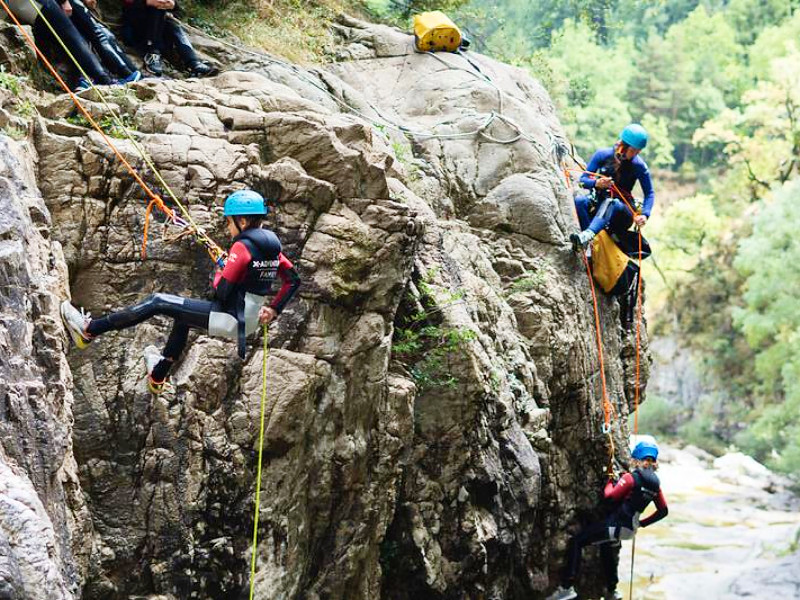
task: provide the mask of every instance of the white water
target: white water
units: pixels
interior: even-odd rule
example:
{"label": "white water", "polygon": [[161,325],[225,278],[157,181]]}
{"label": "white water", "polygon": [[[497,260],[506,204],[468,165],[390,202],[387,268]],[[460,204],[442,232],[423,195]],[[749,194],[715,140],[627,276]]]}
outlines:
{"label": "white water", "polygon": [[[785,482],[754,461],[741,455],[728,455],[714,461],[696,458],[702,451],[662,449],[659,474],[670,510],[669,517],[650,527],[638,531],[636,546],[633,599],[638,600],[729,600],[743,598],[754,600],[800,600],[800,552],[797,535],[800,530],[800,501],[784,489]],[[630,575],[631,543],[625,541],[620,557],[620,590],[628,598]]]}

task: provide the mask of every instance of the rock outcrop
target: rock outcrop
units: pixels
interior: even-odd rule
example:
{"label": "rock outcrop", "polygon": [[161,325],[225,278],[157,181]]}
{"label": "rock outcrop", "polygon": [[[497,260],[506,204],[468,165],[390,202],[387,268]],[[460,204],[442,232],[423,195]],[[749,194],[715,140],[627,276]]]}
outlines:
{"label": "rock outcrop", "polygon": [[[202,49],[238,69],[204,81],[148,81],[108,94],[175,193],[188,205],[194,219],[223,243],[220,199],[245,185],[280,197],[270,221],[305,280],[300,295],[270,330],[268,358],[254,340],[243,362],[231,343],[195,334],[166,394],[155,399],[145,390],[142,347],[165,339],[169,323],[158,319],[125,331],[104,335],[83,352],[71,351],[67,368],[56,308],[68,268],[72,299],[97,314],[136,302],[155,290],[203,298],[211,265],[202,249],[155,227],[143,262],[140,251],[145,199],[98,134],[64,120],[73,110],[64,97],[42,106],[31,137],[39,165],[24,197],[45,199],[1,244],[32,244],[26,260],[38,260],[39,278],[28,276],[21,257],[3,268],[4,285],[29,287],[32,306],[8,296],[19,334],[3,347],[2,368],[22,364],[26,404],[42,403],[19,421],[4,419],[2,425],[21,440],[43,439],[41,448],[3,442],[0,468],[16,473],[7,495],[24,488],[34,525],[54,540],[44,556],[64,598],[239,598],[248,583],[262,366],[266,359],[269,419],[266,432],[256,579],[258,598],[541,598],[557,578],[569,529],[592,514],[607,455],[591,300],[585,271],[566,241],[572,226],[571,200],[555,156],[564,138],[547,93],[524,72],[481,56],[416,54],[409,35],[345,19],[340,26],[340,62],[312,72],[206,41]],[[608,386],[619,417],[614,428],[618,448],[625,448],[625,419],[633,388],[633,335],[621,329],[616,301],[600,299]],[[12,552],[12,561],[0,561],[0,583],[21,599],[35,598],[47,583]],[[126,158],[143,165],[129,140],[114,140]],[[95,97],[86,103],[97,117],[108,113]],[[0,506],[0,530],[9,538],[4,524],[15,514]],[[586,569],[585,589],[592,590],[591,568]],[[22,174],[7,185],[21,188]]]}

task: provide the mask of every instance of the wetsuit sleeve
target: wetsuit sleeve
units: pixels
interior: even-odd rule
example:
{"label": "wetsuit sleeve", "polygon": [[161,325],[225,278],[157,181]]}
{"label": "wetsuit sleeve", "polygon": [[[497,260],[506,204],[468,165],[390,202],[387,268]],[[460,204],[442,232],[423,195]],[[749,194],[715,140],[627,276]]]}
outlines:
{"label": "wetsuit sleeve", "polygon": [[625,473],[617,482],[616,484],[610,481],[605,485],[604,494],[605,499],[611,500],[616,502],[620,502],[626,499],[629,494],[633,491],[634,483],[633,476],[629,473]]}
{"label": "wetsuit sleeve", "polygon": [[282,285],[279,291],[274,298],[270,305],[279,315],[298,290],[301,282],[300,278],[291,261],[281,253],[279,256],[279,261],[278,275],[282,281]]}
{"label": "wetsuit sleeve", "polygon": [[642,213],[649,218],[654,204],[654,191],[649,170],[646,164],[642,164],[638,177],[638,180],[642,188],[644,195]]}
{"label": "wetsuit sleeve", "polygon": [[580,179],[580,183],[583,188],[594,189],[596,176],[589,173],[596,173],[600,168],[604,159],[602,151],[597,151],[592,157]]}
{"label": "wetsuit sleeve", "polygon": [[658,496],[655,498],[654,503],[656,507],[656,511],[644,519],[640,520],[640,527],[646,527],[664,518],[668,515],[668,508],[666,500],[662,490],[659,490]]}
{"label": "wetsuit sleeve", "polygon": [[234,292],[239,284],[245,280],[247,274],[248,266],[252,257],[246,246],[240,242],[236,242],[230,249],[224,268],[216,273],[214,281],[215,298],[225,303]]}

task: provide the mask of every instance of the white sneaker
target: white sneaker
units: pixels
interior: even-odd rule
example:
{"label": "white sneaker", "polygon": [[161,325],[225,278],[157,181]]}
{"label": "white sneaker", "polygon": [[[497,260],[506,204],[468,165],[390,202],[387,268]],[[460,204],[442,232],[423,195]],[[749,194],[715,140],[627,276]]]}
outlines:
{"label": "white sneaker", "polygon": [[574,600],[577,598],[577,594],[573,586],[566,588],[560,586],[545,600]]}
{"label": "white sneaker", "polygon": [[607,591],[603,598],[606,600],[623,600],[624,598],[622,594],[615,589]]}
{"label": "white sneaker", "polygon": [[65,300],[60,307],[61,316],[68,333],[74,344],[80,349],[85,349],[92,340],[92,336],[85,332],[91,320],[91,315],[82,308],[80,310],[73,306],[69,301]]}
{"label": "white sneaker", "polygon": [[143,353],[148,375],[148,388],[150,392],[157,395],[162,393],[166,382],[166,378],[161,381],[157,381],[152,377],[152,373],[155,368],[164,358],[158,349],[154,345],[150,345],[145,348]]}
{"label": "white sneaker", "polygon": [[148,375],[151,375],[154,369],[164,358],[158,349],[153,345],[149,345],[144,349],[143,353]]}

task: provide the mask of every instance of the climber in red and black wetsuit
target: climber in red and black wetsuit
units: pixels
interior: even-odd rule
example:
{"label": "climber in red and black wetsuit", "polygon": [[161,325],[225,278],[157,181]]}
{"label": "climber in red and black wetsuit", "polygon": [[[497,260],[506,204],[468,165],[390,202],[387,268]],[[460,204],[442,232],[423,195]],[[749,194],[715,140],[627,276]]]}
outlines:
{"label": "climber in red and black wetsuit", "polygon": [[[622,597],[616,591],[618,581],[616,555],[612,550],[618,540],[631,539],[639,527],[646,527],[666,517],[668,513],[667,503],[656,474],[658,453],[658,445],[649,441],[642,441],[637,444],[632,453],[634,468],[632,472],[623,474],[616,482],[609,480],[604,489],[604,498],[613,503],[613,510],[606,519],[587,526],[570,540],[567,564],[561,586],[547,600],[572,600],[578,597],[573,585],[580,568],[582,549],[589,545],[599,544],[603,569],[607,588],[604,600],[615,600]],[[656,506],[656,512],[640,521],[640,515],[651,502]]]}
{"label": "climber in red and black wetsuit", "polygon": [[[215,300],[207,301],[160,293],[154,294],[138,304],[96,319],[65,300],[61,306],[61,313],[70,336],[79,348],[84,348],[97,336],[112,330],[122,330],[136,325],[156,315],[174,318],[174,324],[163,352],[151,345],[144,350],[148,374],[148,386],[153,393],[161,393],[170,369],[185,348],[190,328],[207,331],[211,335],[237,340],[240,358],[245,358],[245,337],[258,329],[259,325],[271,322],[280,314],[299,288],[300,278],[290,260],[283,255],[280,242],[273,232],[260,226],[268,211],[262,195],[250,190],[241,190],[230,195],[225,202],[224,212],[229,232],[234,240],[224,267],[216,273],[214,278]],[[272,285],[276,278],[281,278],[282,286],[269,305],[264,307],[265,298],[273,294]]]}

